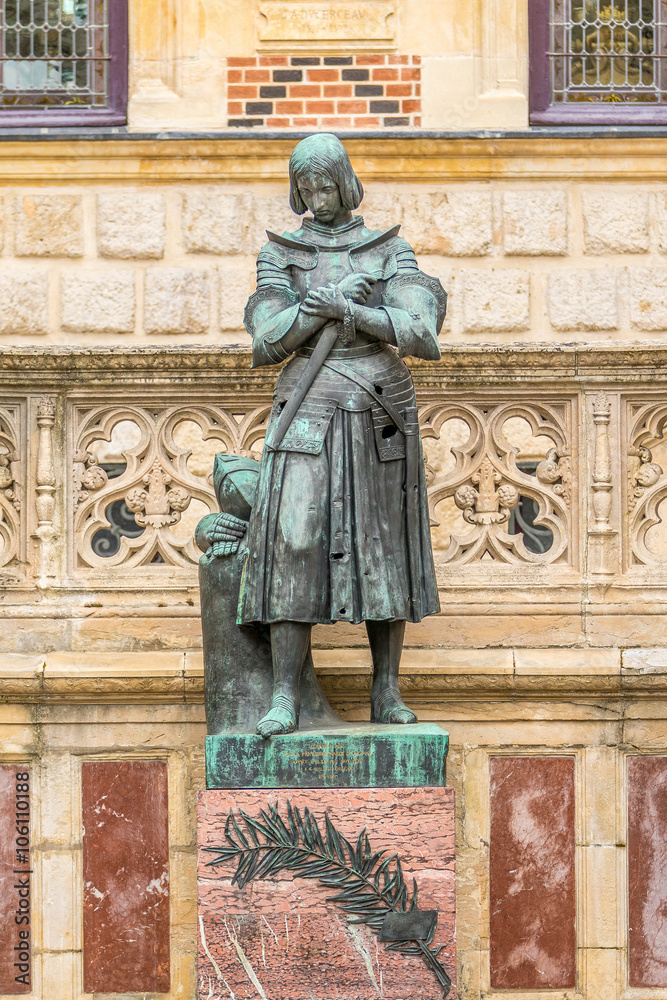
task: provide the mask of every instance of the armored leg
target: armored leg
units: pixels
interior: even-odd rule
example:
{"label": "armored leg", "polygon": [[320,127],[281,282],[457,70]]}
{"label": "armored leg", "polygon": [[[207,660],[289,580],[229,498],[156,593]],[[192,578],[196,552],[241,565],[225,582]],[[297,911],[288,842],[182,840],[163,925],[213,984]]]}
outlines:
{"label": "armored leg", "polygon": [[258,723],[256,732],[264,738],[293,731],[298,727],[299,711],[299,682],[304,661],[309,649],[312,625],[306,623],[287,621],[271,624],[270,628],[273,668],[273,696],[270,710]]}
{"label": "armored leg", "polygon": [[374,674],[371,698],[371,722],[388,724],[393,723],[412,724],[418,721],[414,712],[406,706],[399,692],[398,675],[405,630],[405,621],[367,621],[366,626],[373,662]]}

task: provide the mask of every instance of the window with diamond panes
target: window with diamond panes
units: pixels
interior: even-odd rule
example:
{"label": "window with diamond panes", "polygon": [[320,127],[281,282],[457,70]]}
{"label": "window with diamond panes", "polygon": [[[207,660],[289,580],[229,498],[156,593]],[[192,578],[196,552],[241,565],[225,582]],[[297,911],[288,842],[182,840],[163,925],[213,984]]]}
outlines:
{"label": "window with diamond panes", "polygon": [[532,123],[575,124],[648,124],[667,122],[667,0],[555,0],[530,0],[530,99]]}
{"label": "window with diamond panes", "polygon": [[127,0],[0,0],[0,123],[4,125],[36,123],[40,125],[97,124],[122,124],[126,119],[125,110],[127,91]]}

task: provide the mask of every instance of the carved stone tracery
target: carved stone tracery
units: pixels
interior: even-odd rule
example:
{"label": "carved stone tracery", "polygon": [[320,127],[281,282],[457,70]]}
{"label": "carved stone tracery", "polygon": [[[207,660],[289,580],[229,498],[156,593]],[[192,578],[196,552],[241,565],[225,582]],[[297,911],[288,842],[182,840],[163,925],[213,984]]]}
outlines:
{"label": "carved stone tracery", "polygon": [[665,557],[651,547],[650,531],[662,523],[665,511],[660,512],[660,507],[667,498],[667,486],[662,467],[653,460],[653,451],[664,441],[667,434],[667,405],[660,402],[628,404],[628,517],[626,531],[628,554],[626,561],[627,568],[634,565],[644,565],[656,567],[666,562]]}
{"label": "carved stone tracery", "polygon": [[16,566],[19,558],[20,544],[20,524],[21,496],[20,485],[17,478],[21,451],[20,410],[18,406],[7,405],[0,408],[0,568],[12,566]]}
{"label": "carved stone tracery", "polygon": [[[502,563],[571,563],[573,558],[572,519],[573,478],[570,461],[572,412],[570,401],[548,404],[504,401],[486,404],[460,401],[448,404],[433,404],[421,410],[422,433],[427,444],[429,438],[439,439],[446,421],[462,421],[470,431],[464,445],[453,445],[449,449],[455,460],[452,471],[440,473],[426,466],[433,523],[438,524],[436,506],[450,496],[472,529],[467,535],[452,531],[448,548],[441,559],[447,564],[468,564],[489,558]],[[520,533],[512,534],[507,530],[511,512],[516,508],[521,496],[528,497],[539,508],[534,524],[547,528],[553,536],[553,543],[546,554],[528,550]],[[519,466],[519,450],[507,440],[503,428],[513,417],[526,421],[535,437],[550,439],[554,443],[531,475]]]}
{"label": "carved stone tracery", "polygon": [[[189,463],[193,450],[177,442],[175,433],[181,424],[195,425],[201,442],[213,441],[215,451],[258,453],[265,433],[269,405],[255,407],[241,414],[207,403],[194,404],[159,402],[150,408],[131,403],[109,403],[99,406],[82,405],[73,409],[75,428],[75,445],[72,457],[72,483],[75,548],[73,555],[73,568],[111,571],[157,564],[192,570],[200,555],[194,543],[192,526],[179,533],[174,530],[193,501],[203,505],[202,514],[217,509],[209,468],[193,472]],[[116,462],[120,473],[113,477],[100,467],[95,451],[96,443],[111,442],[116,426],[130,422],[136,429],[136,443],[123,446]],[[134,517],[138,530],[121,534],[117,551],[105,557],[105,546],[94,544],[99,532],[109,532],[111,523],[106,511],[120,501]],[[157,566],[151,566],[151,572],[160,572]]]}

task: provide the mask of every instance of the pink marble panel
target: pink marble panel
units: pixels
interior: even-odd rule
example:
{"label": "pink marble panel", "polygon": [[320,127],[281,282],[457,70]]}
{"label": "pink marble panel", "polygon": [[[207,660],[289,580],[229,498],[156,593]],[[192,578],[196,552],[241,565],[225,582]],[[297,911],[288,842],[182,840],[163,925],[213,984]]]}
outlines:
{"label": "pink marble panel", "polygon": [[30,893],[31,889],[30,840],[30,772],[27,764],[0,765],[0,929],[0,995],[22,994],[31,992],[31,955],[32,937]]}
{"label": "pink marble panel", "polygon": [[168,800],[167,765],[163,761],[86,761],[82,767],[83,815],[84,945],[84,989],[85,993],[168,992],[170,988]]}
{"label": "pink marble panel", "polygon": [[[264,996],[279,1000],[442,1000],[443,990],[422,957],[389,952],[365,924],[351,925],[338,905],[329,899],[336,891],[321,885],[317,879],[295,877],[283,870],[239,889],[230,883],[236,865],[232,860],[214,868],[206,867],[212,856],[202,848],[225,844],[225,822],[231,809],[256,817],[277,801],[281,815],[286,815],[287,799],[301,810],[310,809],[324,831],[326,812],[337,829],[353,843],[365,827],[373,849],[400,855],[409,890],[414,876],[418,884],[418,909],[438,911],[438,921],[433,946],[443,946],[439,958],[455,982],[455,918],[454,873],[455,828],[454,791],[448,788],[378,788],[366,789],[213,790],[199,793],[198,808],[199,882],[199,995],[210,1000],[245,1000]],[[449,997],[457,996],[454,984]]]}
{"label": "pink marble panel", "polygon": [[490,758],[491,837],[490,842],[490,959],[491,985],[494,989],[566,989],[575,986],[575,840],[574,817],[574,759],[570,757],[500,757]]}
{"label": "pink marble panel", "polygon": [[667,987],[667,842],[667,756],[635,756],[628,759],[628,836],[629,900],[629,983],[631,987],[646,988]]}

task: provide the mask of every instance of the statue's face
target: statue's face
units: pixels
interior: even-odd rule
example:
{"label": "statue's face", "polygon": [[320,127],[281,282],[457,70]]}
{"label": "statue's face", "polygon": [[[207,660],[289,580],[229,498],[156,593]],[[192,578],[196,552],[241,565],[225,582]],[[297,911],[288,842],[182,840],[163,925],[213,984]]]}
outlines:
{"label": "statue's face", "polygon": [[317,222],[326,225],[336,224],[337,220],[348,213],[342,204],[340,192],[338,187],[330,177],[320,174],[310,174],[298,179],[298,187],[302,200]]}

